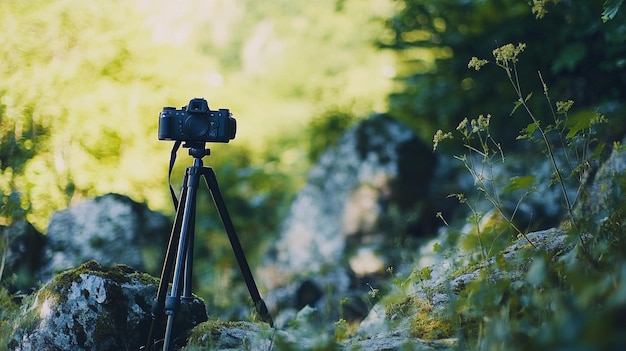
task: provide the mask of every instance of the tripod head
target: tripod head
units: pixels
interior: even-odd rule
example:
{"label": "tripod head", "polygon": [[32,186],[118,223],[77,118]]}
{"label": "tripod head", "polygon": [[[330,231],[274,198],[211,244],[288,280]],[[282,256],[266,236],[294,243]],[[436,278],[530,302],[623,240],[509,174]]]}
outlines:
{"label": "tripod head", "polygon": [[185,142],[185,144],[183,144],[183,148],[188,148],[189,150],[189,155],[197,159],[201,159],[205,156],[211,155],[210,154],[210,149],[206,148],[205,147],[205,142]]}

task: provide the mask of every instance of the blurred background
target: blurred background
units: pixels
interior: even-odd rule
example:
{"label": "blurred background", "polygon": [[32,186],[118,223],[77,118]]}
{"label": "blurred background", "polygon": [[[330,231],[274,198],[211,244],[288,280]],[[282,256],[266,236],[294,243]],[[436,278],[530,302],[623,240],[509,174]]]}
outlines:
{"label": "blurred background", "polygon": [[[25,218],[44,234],[51,215],[75,202],[111,192],[123,194],[171,217],[174,213],[168,189],[168,164],[172,143],[157,140],[158,115],[163,106],[183,107],[192,97],[206,97],[211,109],[229,108],[237,120],[237,137],[228,144],[211,144],[212,153],[204,162],[214,167],[236,227],[253,265],[276,234],[294,196],[306,180],[307,171],[321,153],[352,125],[376,112],[390,113],[429,144],[436,129],[453,130],[461,119],[484,113],[508,117],[515,97],[496,66],[477,73],[466,66],[472,56],[490,59],[493,48],[509,43],[526,42],[525,62],[519,68],[528,90],[543,93],[536,71],[540,70],[555,99],[575,99],[573,114],[605,113],[611,123],[603,137],[608,143],[623,136],[624,82],[626,24],[616,2],[577,0],[547,1],[507,0],[317,0],[313,1],[193,0],[182,1],[60,0],[0,1],[0,224],[5,225]],[[228,297],[215,292],[232,284],[236,262],[207,192],[200,191],[197,222],[201,238],[196,239],[198,292],[215,306],[226,305]],[[510,142],[504,146],[515,150],[515,136],[529,122],[501,118],[492,125]],[[181,149],[171,182],[178,190],[184,170],[193,160]]]}

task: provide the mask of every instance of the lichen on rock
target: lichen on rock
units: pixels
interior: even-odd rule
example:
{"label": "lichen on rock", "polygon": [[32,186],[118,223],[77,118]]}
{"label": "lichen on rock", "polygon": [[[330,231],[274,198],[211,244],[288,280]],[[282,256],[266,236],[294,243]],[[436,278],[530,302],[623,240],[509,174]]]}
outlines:
{"label": "lichen on rock", "polygon": [[[151,308],[157,289],[158,282],[156,278],[123,265],[104,267],[94,261],[90,261],[77,268],[59,274],[35,294],[31,303],[25,305],[21,316],[15,326],[14,334],[8,348],[12,350],[114,350],[137,349],[145,343],[151,320]],[[204,303],[198,299],[193,299],[190,308],[180,313],[181,317],[177,321],[180,326],[178,333],[188,330],[207,319]]]}

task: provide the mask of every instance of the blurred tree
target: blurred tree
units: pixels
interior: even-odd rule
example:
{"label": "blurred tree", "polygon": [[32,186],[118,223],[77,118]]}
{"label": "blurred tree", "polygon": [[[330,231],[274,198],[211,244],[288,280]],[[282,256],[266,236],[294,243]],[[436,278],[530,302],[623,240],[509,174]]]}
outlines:
{"label": "blurred tree", "polygon": [[328,112],[313,119],[309,124],[310,143],[308,155],[310,161],[315,162],[324,151],[333,146],[335,146],[340,137],[346,132],[348,128],[352,126],[355,119],[355,116],[340,110],[334,111],[329,110]]}
{"label": "blurred tree", "polygon": [[[264,157],[269,156],[272,172],[285,172],[293,175],[306,169],[308,159],[295,156],[304,152],[308,120],[335,111],[360,116],[382,109],[389,85],[385,70],[389,68],[389,55],[377,54],[371,40],[382,23],[373,16],[388,9],[386,1],[326,1],[317,4],[283,2],[217,1],[209,2],[196,0],[174,5],[168,1],[91,1],[38,0],[25,3],[5,2],[0,4],[0,41],[3,45],[0,62],[3,79],[0,83],[2,147],[0,154],[3,172],[0,183],[5,203],[14,192],[22,193],[17,207],[42,231],[54,210],[65,207],[72,201],[109,192],[124,193],[157,209],[170,211],[165,183],[169,144],[156,141],[157,115],[162,106],[183,106],[191,97],[206,96],[212,108],[229,107],[239,122],[238,138],[231,147],[254,154],[252,167],[266,167]],[[228,159],[214,158],[219,163],[229,163]]]}
{"label": "blurred tree", "polygon": [[[141,21],[129,20],[141,18],[134,8],[120,1],[106,2],[82,2],[39,0],[31,2],[3,2],[0,6],[3,48],[0,67],[3,79],[0,83],[3,191],[19,191],[29,220],[43,230],[53,210],[67,206],[72,199],[110,192],[125,193],[140,200],[155,196],[149,185],[162,178],[155,179],[136,166],[155,161],[153,137],[156,133],[157,112],[155,107],[169,100],[164,96],[173,93],[167,82],[176,76],[168,59],[173,57],[168,49],[159,54],[162,48],[144,40],[149,33],[141,28]],[[141,183],[148,187],[136,187]]]}
{"label": "blurred tree", "polygon": [[[497,0],[405,0],[396,2],[396,12],[387,22],[388,31],[380,38],[380,46],[395,51],[399,60],[398,89],[390,97],[390,110],[410,123],[426,140],[430,140],[436,129],[452,130],[464,118],[486,113],[494,114],[493,126],[504,136],[503,140],[513,141],[521,128],[528,123],[525,119],[507,118],[512,109],[515,98],[507,80],[502,78],[500,69],[487,67],[478,74],[467,69],[468,60],[473,56],[490,59],[493,48],[509,43],[523,42],[527,44],[519,69],[524,91],[536,93],[538,105],[543,90],[537,72],[541,72],[555,100],[574,99],[577,109],[596,109],[610,117],[624,112],[626,66],[626,28],[624,24],[624,13],[617,11],[621,2],[612,2],[603,8],[603,1],[574,0],[550,1]],[[619,138],[624,132],[623,124],[615,123],[612,138]],[[615,19],[606,22],[602,21],[603,10]]]}
{"label": "blurred tree", "polygon": [[[203,53],[217,55],[224,87],[216,92],[216,101],[231,106],[236,106],[241,120],[241,137],[255,145],[273,144],[284,139],[282,136],[300,134],[313,118],[339,111],[356,116],[366,116],[373,111],[386,111],[386,96],[391,86],[389,76],[393,62],[391,53],[378,51],[373,43],[375,37],[383,28],[382,16],[390,11],[388,0],[347,1],[327,0],[312,2],[297,2],[280,0],[261,3],[250,0],[243,0],[234,5],[228,5],[231,11],[225,24],[207,20],[208,34],[198,39]],[[227,32],[226,39],[214,40],[218,32]],[[298,136],[302,140],[309,137],[303,134]]]}

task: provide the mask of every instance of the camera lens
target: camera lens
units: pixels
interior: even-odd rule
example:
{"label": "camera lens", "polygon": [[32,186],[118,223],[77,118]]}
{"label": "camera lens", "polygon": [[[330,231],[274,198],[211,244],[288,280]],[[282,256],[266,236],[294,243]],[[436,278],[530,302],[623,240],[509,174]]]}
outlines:
{"label": "camera lens", "polygon": [[193,138],[199,138],[203,136],[208,132],[209,128],[209,122],[205,116],[193,115],[189,115],[185,121],[184,126],[184,133],[189,136]]}

